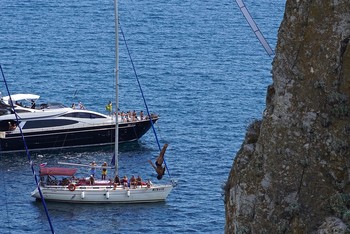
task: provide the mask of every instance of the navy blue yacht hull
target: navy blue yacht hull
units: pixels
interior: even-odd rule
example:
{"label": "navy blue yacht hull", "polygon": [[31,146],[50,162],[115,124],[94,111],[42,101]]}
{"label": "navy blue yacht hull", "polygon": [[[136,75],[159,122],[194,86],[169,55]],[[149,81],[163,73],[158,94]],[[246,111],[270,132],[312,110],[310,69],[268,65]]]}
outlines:
{"label": "navy blue yacht hull", "polygon": [[[30,133],[24,133],[25,140],[28,148],[31,152],[32,151],[58,149],[97,146],[101,146],[114,144],[115,140],[115,124],[91,127],[65,129],[50,131]],[[119,124],[119,143],[122,143],[136,141],[144,135],[151,127],[151,122],[149,121],[142,121],[130,123],[123,123]],[[25,151],[25,147],[22,138],[21,134],[15,133],[7,133],[5,138],[0,138],[1,153],[7,153]],[[152,121],[154,123],[159,119],[155,117]]]}

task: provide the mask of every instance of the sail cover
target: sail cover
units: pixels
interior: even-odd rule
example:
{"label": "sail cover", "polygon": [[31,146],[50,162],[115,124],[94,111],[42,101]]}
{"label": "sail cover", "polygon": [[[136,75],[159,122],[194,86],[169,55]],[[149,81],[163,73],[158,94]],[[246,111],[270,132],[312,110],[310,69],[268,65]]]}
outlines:
{"label": "sail cover", "polygon": [[40,176],[52,175],[53,176],[72,176],[76,173],[77,169],[75,168],[69,168],[51,167],[40,167]]}
{"label": "sail cover", "polygon": [[245,6],[243,2],[243,0],[236,0],[236,2],[247,21],[250,26],[254,32],[258,39],[261,43],[268,54],[270,56],[274,54],[273,50],[272,49],[263,35],[257,26],[255,22],[250,14],[248,10]]}

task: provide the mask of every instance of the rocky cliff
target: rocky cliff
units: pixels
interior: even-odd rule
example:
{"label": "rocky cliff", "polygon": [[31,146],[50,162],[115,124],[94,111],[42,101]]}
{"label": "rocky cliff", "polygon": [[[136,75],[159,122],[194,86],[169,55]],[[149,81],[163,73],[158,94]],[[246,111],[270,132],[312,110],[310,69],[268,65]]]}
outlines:
{"label": "rocky cliff", "polygon": [[225,187],[226,233],[343,233],[350,232],[350,110],[349,102],[350,88],[350,0],[287,0],[284,17],[279,30],[275,57],[273,62],[272,73],[273,84],[267,89],[266,108],[262,120],[255,121],[248,127],[245,139],[235,159]]}

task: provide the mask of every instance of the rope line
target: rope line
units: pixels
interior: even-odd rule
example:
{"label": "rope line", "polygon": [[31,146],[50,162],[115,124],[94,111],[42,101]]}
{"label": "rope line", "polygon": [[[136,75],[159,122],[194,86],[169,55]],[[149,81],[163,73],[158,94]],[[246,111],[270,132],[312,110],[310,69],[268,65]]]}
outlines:
{"label": "rope line", "polygon": [[22,129],[19,124],[19,117],[15,110],[14,106],[10,93],[7,83],[1,64],[0,63],[0,68],[3,79],[9,98],[10,105],[14,113],[15,114],[17,127],[19,128],[22,138],[26,152],[29,164],[30,164],[32,172],[39,192],[43,206],[44,206],[45,212],[50,225],[51,232],[54,234],[55,233],[54,230],[48,210],[40,188],[38,179],[34,168],[34,164],[31,158]]}
{"label": "rope line", "polygon": [[[160,151],[161,151],[161,148],[156,131],[151,117],[147,103],[142,89],[141,84],[138,77],[135,66],[134,65],[129,48],[128,47],[126,39],[120,23],[120,21],[118,21],[119,23],[120,30],[126,47],[130,61],[132,65],[133,70],[142,96],[147,113],[147,114],[150,118],[150,121],[154,135],[156,139],[157,144]],[[164,163],[168,173],[169,177],[171,177],[170,172],[167,165],[165,158],[164,159]]]}
{"label": "rope line", "polygon": [[269,56],[274,55],[274,52],[270,46],[266,39],[263,35],[258,27],[255,22],[245,5],[244,6],[243,0],[236,0],[236,2],[238,5],[243,15],[251,28],[255,34],[257,38],[260,42]]}

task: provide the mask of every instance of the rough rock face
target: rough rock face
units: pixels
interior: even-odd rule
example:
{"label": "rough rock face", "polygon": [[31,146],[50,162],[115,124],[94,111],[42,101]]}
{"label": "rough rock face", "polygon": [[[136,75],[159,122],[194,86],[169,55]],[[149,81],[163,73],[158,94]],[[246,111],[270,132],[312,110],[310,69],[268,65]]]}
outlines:
{"label": "rough rock face", "polygon": [[350,77],[350,0],[287,0],[284,18],[279,30],[277,47],[272,69],[273,83],[267,90],[266,108],[262,121],[256,121],[249,126],[242,146],[236,157],[225,187],[226,233],[350,233]]}

